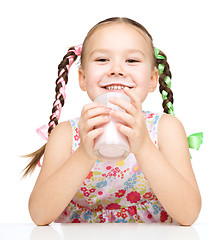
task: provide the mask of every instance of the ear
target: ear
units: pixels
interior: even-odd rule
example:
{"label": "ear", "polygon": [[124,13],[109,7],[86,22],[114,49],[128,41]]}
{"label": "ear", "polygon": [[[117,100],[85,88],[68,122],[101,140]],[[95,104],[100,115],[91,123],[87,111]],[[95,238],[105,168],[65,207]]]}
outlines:
{"label": "ear", "polygon": [[79,76],[79,85],[82,91],[86,91],[86,82],[84,72],[82,68],[79,68],[78,72]]}
{"label": "ear", "polygon": [[151,76],[150,81],[149,88],[149,92],[154,92],[157,86],[159,77],[159,73],[157,68],[154,68],[154,69]]}

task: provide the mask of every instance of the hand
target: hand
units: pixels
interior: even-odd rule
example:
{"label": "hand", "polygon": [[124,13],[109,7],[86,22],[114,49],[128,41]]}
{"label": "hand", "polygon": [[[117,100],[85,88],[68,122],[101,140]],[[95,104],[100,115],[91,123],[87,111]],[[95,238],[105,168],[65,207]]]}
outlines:
{"label": "hand", "polygon": [[148,133],[145,121],[142,111],[142,104],[139,97],[138,97],[134,91],[126,87],[124,89],[124,93],[128,96],[130,97],[130,103],[124,100],[117,98],[110,98],[109,101],[110,102],[116,105],[117,105],[126,111],[126,112],[119,111],[115,110],[110,110],[109,115],[117,118],[126,123],[124,124],[118,123],[117,126],[118,130],[125,135],[126,135],[129,141],[130,147],[130,152],[134,154],[135,156],[139,155],[140,152],[146,143],[150,140],[149,133]]}
{"label": "hand", "polygon": [[106,123],[109,122],[110,117],[109,116],[109,109],[100,103],[91,103],[85,105],[82,110],[79,124],[80,138],[80,144],[79,148],[83,151],[88,158],[93,159],[96,161],[97,157],[94,153],[94,142],[95,138],[103,133],[103,129],[101,125]]}

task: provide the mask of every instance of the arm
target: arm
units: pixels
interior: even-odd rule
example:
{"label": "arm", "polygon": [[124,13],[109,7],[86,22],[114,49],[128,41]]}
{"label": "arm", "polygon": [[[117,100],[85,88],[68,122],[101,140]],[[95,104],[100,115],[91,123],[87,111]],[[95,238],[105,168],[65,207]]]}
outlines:
{"label": "arm", "polygon": [[120,111],[110,111],[110,115],[111,115],[125,121],[125,124],[118,124],[118,130],[128,137],[131,152],[135,155],[137,162],[155,194],[169,215],[176,221],[183,225],[191,225],[197,218],[199,214],[201,206],[201,197],[192,168],[190,158],[188,144],[184,128],[178,119],[171,115],[164,115],[160,118],[158,135],[159,145],[159,150],[154,144],[150,138],[142,112],[142,106],[141,101],[134,90],[126,88],[124,88],[124,92],[130,97],[131,101],[130,103],[117,98],[109,99],[110,102],[119,106],[125,110],[125,113]]}
{"label": "arm", "polygon": [[53,131],[47,143],[46,149],[45,151],[43,165],[29,200],[29,211],[34,222],[38,225],[47,225],[56,219],[61,213],[72,199],[88,175],[97,160],[93,150],[94,144],[94,139],[103,132],[102,127],[94,128],[98,125],[104,124],[105,122],[109,121],[108,118],[104,118],[104,115],[108,113],[107,109],[98,103],[91,103],[86,105],[85,105],[81,113],[81,116],[79,124],[80,140],[80,145],[76,151],[72,154],[72,130],[69,122],[65,122],[58,125]]}
{"label": "arm", "polygon": [[170,115],[163,115],[160,120],[158,133],[159,149],[157,149],[150,139],[141,152],[136,158],[146,178],[155,194],[165,209],[171,217],[182,225],[192,225],[198,216],[201,208],[201,198],[197,183],[192,169],[187,139],[183,126],[178,119]]}
{"label": "arm", "polygon": [[29,211],[34,222],[38,225],[47,225],[56,219],[61,213],[74,196],[95,163],[94,159],[88,159],[79,148],[71,156],[71,147],[72,145],[71,140],[72,136],[70,122],[65,122],[58,125],[53,131],[47,144],[42,168],[30,197],[29,202]]}

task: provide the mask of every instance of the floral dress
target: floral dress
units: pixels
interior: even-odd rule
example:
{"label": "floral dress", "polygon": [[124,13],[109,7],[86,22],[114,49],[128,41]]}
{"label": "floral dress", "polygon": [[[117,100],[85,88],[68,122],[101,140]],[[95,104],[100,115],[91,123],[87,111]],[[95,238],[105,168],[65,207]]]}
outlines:
{"label": "floral dress", "polygon": [[[68,205],[61,214],[55,221],[57,223],[134,223],[141,223],[175,223],[175,221],[170,217],[162,206],[158,199],[154,194],[138,165],[136,160],[134,154],[130,153],[126,159],[119,161],[103,161],[99,159],[97,161],[80,188]],[[147,127],[151,138],[155,145],[158,146],[157,137],[157,129],[159,120],[162,114],[158,114],[150,112],[143,112]],[[70,120],[73,136],[72,149],[72,153],[78,148],[80,140],[79,133],[79,118]]]}

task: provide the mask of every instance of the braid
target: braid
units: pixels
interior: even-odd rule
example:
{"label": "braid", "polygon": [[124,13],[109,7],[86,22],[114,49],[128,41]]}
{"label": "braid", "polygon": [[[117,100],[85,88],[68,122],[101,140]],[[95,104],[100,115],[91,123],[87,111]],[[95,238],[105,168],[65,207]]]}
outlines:
{"label": "braid", "polygon": [[171,89],[171,80],[172,76],[170,70],[169,64],[168,64],[166,55],[161,51],[158,49],[154,48],[155,55],[156,61],[156,67],[158,68],[159,74],[159,90],[162,95],[163,100],[163,104],[162,105],[164,109],[164,112],[167,113],[174,115],[173,102],[173,93]]}
{"label": "braid", "polygon": [[[47,126],[45,125],[37,129],[37,133],[43,138],[48,141],[48,137],[49,136],[50,136],[51,132],[55,127],[58,123],[60,116],[62,108],[64,105],[65,100],[66,96],[65,91],[66,84],[68,83],[68,73],[70,68],[74,61],[76,61],[77,57],[81,55],[82,47],[82,45],[77,45],[79,46],[69,48],[68,52],[67,53],[63,58],[61,62],[58,66],[58,77],[56,81],[56,85],[55,92],[56,90],[55,100],[53,104],[52,113],[50,117],[50,120],[48,126],[48,135],[47,137]],[[30,172],[31,174],[35,168],[40,162],[40,160],[43,155],[45,151],[46,144],[36,151],[23,157],[28,157],[32,158],[32,159],[23,171],[24,173],[23,177],[27,176]]]}
{"label": "braid", "polygon": [[74,61],[77,59],[77,55],[75,53],[75,48],[73,47],[69,49],[67,54],[63,57],[63,59],[59,65],[58,66],[58,77],[56,81],[56,85],[55,90],[56,91],[55,100],[53,104],[52,113],[50,117],[48,132],[48,135],[52,134],[51,133],[51,132],[58,123],[58,121],[60,117],[61,110],[64,105],[65,100],[66,96],[65,91],[65,86],[67,85],[68,81],[68,73],[69,69]]}

